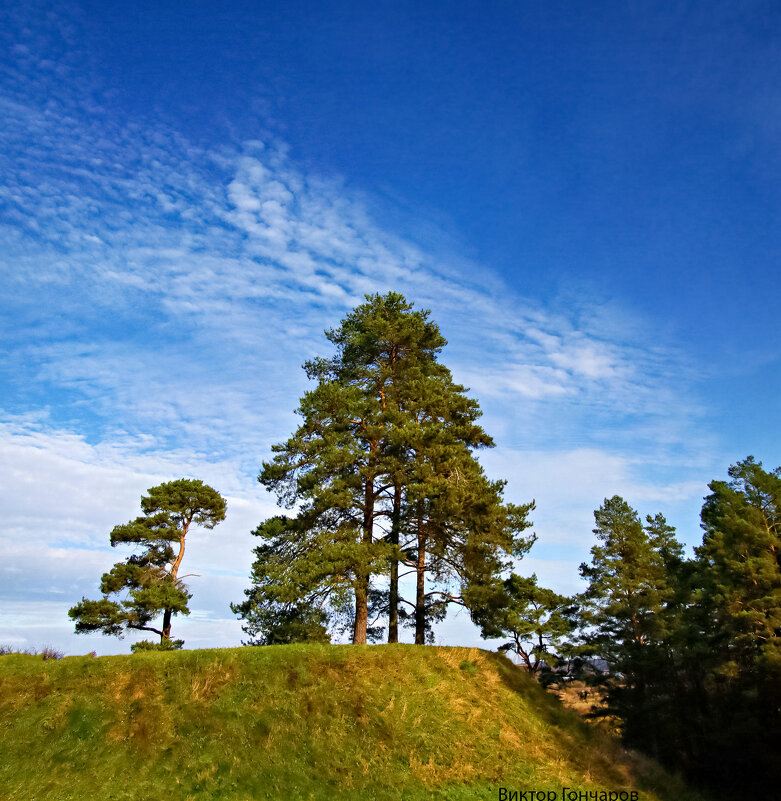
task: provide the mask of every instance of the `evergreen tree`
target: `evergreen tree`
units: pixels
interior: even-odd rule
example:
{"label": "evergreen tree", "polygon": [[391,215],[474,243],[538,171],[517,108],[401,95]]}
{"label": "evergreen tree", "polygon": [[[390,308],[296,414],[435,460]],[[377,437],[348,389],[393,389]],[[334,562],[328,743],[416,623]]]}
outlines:
{"label": "evergreen tree", "polygon": [[751,457],[729,468],[730,482],[715,481],[710,484],[711,494],[707,496],[702,511],[703,545],[696,550],[705,578],[703,603],[712,613],[712,627],[717,636],[711,644],[716,647],[722,660],[721,671],[725,674],[737,674],[755,670],[781,678],[781,467],[769,473]]}
{"label": "evergreen tree", "polygon": [[769,472],[751,457],[729,468],[730,481],[713,481],[702,508],[703,545],[697,549],[694,601],[686,619],[689,638],[689,674],[696,673],[699,681],[690,683],[687,727],[698,745],[693,757],[706,778],[728,788],[757,793],[766,792],[781,783],[781,647],[781,467]]}
{"label": "evergreen tree", "polygon": [[[172,617],[177,614],[189,614],[188,602],[191,596],[178,574],[185,550],[185,539],[192,525],[210,529],[225,518],[226,502],[215,490],[198,480],[181,479],[150,488],[141,501],[143,516],[113,529],[110,536],[112,548],[123,542],[140,546],[140,552],[117,564],[101,578],[102,600],[94,601],[83,598],[81,602],[69,610],[69,616],[76,621],[76,633],[99,631],[108,635],[122,636],[125,630],[145,630],[159,635],[160,642],[143,641],[132,646],[131,650],[171,649],[181,648],[183,640],[171,640]],[[154,626],[154,620],[162,613],[162,622]],[[118,602],[108,596],[123,596]]]}
{"label": "evergreen tree", "polygon": [[[339,329],[326,334],[338,348],[337,357],[328,362],[318,361],[321,371],[342,385],[357,386],[377,409],[380,436],[376,442],[378,476],[385,478],[375,497],[378,510],[377,521],[392,549],[389,556],[389,590],[387,596],[388,642],[398,641],[398,603],[409,603],[399,596],[398,572],[401,559],[418,574],[414,617],[417,640],[422,643],[423,631],[434,617],[444,615],[444,597],[436,601],[422,591],[423,572],[430,569],[424,542],[430,539],[433,527],[419,519],[435,495],[440,497],[445,474],[452,472],[446,461],[456,458],[470,460],[469,450],[494,446],[490,438],[476,422],[481,413],[477,402],[467,397],[463,387],[453,383],[449,370],[436,359],[445,342],[436,325],[429,320],[427,311],[417,312],[400,294],[390,293],[384,296],[373,296],[346,317]],[[440,481],[439,486],[427,486],[438,469]],[[443,578],[442,559],[437,573]]]}
{"label": "evergreen tree", "polygon": [[[408,431],[404,428],[410,417],[410,406],[420,392],[429,389],[437,379],[451,385],[450,401],[464,389],[452,384],[448,369],[437,362],[437,356],[446,343],[437,326],[429,320],[427,311],[415,312],[412,305],[396,292],[384,295],[367,296],[367,301],[347,315],[339,329],[327,332],[327,336],[337,348],[337,356],[328,362],[319,361],[320,375],[326,375],[343,385],[358,387],[375,409],[379,424],[379,436],[374,444],[377,452],[376,469],[384,481],[374,499],[378,508],[377,520],[389,545],[389,590],[387,596],[388,642],[398,642],[398,621],[400,538],[404,487],[408,480]],[[461,408],[473,421],[479,413],[475,402],[460,394]]]}
{"label": "evergreen tree", "polygon": [[630,743],[658,754],[659,745],[657,716],[662,715],[668,692],[660,690],[667,683],[670,664],[667,643],[670,632],[670,609],[676,596],[676,578],[682,559],[682,548],[662,515],[647,517],[645,528],[636,512],[620,496],[612,496],[595,513],[597,543],[591,550],[592,562],[580,566],[581,575],[589,581],[588,589],[580,596],[584,652],[606,659],[610,672],[607,682],[607,712],[621,718],[624,737]]}
{"label": "evergreen tree", "polygon": [[[310,604],[316,598],[320,609],[343,609],[347,589],[353,596],[353,643],[367,642],[371,601],[382,597],[370,583],[371,576],[389,574],[389,590],[381,605],[389,618],[389,641],[398,639],[399,563],[414,560],[416,570],[428,569],[433,560],[421,539],[450,536],[456,523],[466,532],[472,520],[472,535],[460,537],[460,543],[474,542],[482,524],[475,523],[477,507],[495,507],[493,541],[483,547],[483,559],[495,558],[497,548],[512,548],[512,536],[495,528],[498,518],[514,524],[520,512],[512,507],[498,512],[498,487],[487,482],[469,451],[493,443],[476,422],[481,410],[436,359],[445,342],[427,311],[416,311],[400,294],[374,295],[350,313],[338,328],[325,334],[336,347],[334,358],[309,361],[304,367],[317,386],[303,396],[299,410],[303,423],[289,440],[273,447],[274,458],[263,465],[259,480],[291,508],[296,505],[299,514],[285,523],[281,539],[261,525],[257,533],[269,542],[258,550],[253,589],[247,590],[248,604],[236,608],[240,615],[252,615],[252,603]],[[445,558],[454,551],[442,545],[439,572],[445,575]],[[431,613],[434,605],[418,592],[417,605]],[[419,629],[426,612],[415,611]],[[461,498],[461,507],[454,509],[455,498]],[[471,481],[471,496],[464,488]]]}
{"label": "evergreen tree", "polygon": [[586,648],[609,659],[608,710],[620,716],[625,739],[705,785],[721,796],[770,797],[781,781],[781,523],[781,468],[768,472],[751,457],[729,468],[729,481],[712,481],[702,511],[703,542],[693,560],[684,560],[671,528],[661,516],[647,517],[644,529],[637,515],[622,499],[614,497],[595,513],[600,544],[592,550],[592,564],[580,570],[591,582],[583,597]]}
{"label": "evergreen tree", "polygon": [[412,606],[415,612],[409,619],[414,626],[416,644],[425,643],[433,621],[443,616],[449,603],[469,606],[481,586],[492,583],[498,575],[510,567],[509,557],[522,558],[534,541],[534,536],[524,537],[520,534],[531,525],[527,518],[533,503],[522,506],[502,503],[503,481],[490,482],[472,455],[458,442],[440,449],[432,447],[430,440],[425,449],[412,460],[414,479],[406,488],[405,497],[406,504],[402,528],[408,540],[404,549],[407,556],[405,563],[415,571],[416,593]]}
{"label": "evergreen tree", "polygon": [[355,602],[353,642],[365,643],[368,620],[369,576],[385,567],[391,554],[391,545],[375,537],[375,522],[379,513],[377,500],[383,489],[379,484],[381,422],[373,405],[356,386],[345,385],[321,375],[318,386],[303,397],[300,410],[304,422],[288,442],[273,447],[275,458],[264,465],[258,480],[271,490],[290,508],[299,505],[299,515],[286,525],[285,543],[290,545],[276,558],[292,562],[285,570],[303,578],[298,579],[301,591],[330,593],[346,581],[352,586]]}
{"label": "evergreen tree", "polygon": [[[232,611],[244,619],[243,629],[249,636],[248,645],[265,645],[295,642],[329,642],[327,605],[344,605],[346,588],[350,585],[349,562],[340,562],[339,545],[314,527],[308,527],[306,517],[291,518],[279,515],[262,523],[253,533],[264,541],[254,549],[255,557],[251,573],[252,587],[244,592],[247,598],[242,604],[231,604]],[[320,560],[297,558],[301,552],[310,550],[320,552]],[[341,572],[335,566],[342,563]]]}
{"label": "evergreen tree", "polygon": [[500,650],[511,651],[521,657],[525,669],[537,676],[546,665],[550,669],[558,663],[560,650],[574,627],[572,600],[553,591],[539,586],[536,575],[526,578],[513,573],[507,578],[485,587],[479,598],[474,598],[471,612],[473,621],[480,626],[482,636],[488,638],[510,637],[510,641],[500,646]]}

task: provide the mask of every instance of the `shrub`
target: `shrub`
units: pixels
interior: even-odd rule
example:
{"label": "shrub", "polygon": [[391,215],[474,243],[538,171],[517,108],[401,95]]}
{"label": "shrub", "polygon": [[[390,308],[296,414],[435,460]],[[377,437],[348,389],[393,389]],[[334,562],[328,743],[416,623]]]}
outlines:
{"label": "shrub", "polygon": [[165,640],[162,642],[155,642],[147,640],[143,640],[131,645],[131,653],[150,651],[166,651],[181,650],[184,640]]}
{"label": "shrub", "polygon": [[29,648],[21,649],[8,645],[0,645],[0,655],[9,655],[13,654],[30,655],[38,655],[38,650],[34,648]]}

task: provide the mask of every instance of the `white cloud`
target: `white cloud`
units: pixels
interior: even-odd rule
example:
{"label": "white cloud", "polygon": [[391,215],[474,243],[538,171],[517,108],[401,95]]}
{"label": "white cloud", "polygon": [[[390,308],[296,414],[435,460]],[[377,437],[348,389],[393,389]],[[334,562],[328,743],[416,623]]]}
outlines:
{"label": "white cloud", "polygon": [[[230,616],[228,603],[242,600],[256,543],[250,533],[259,521],[276,512],[274,503],[252,477],[241,473],[234,462],[214,462],[187,451],[145,451],[148,442],[129,439],[90,444],[73,432],[54,429],[41,419],[26,417],[0,424],[0,470],[6,478],[0,489],[0,501],[8,513],[0,541],[5,556],[2,573],[0,642],[12,640],[21,615],[38,623],[23,628],[26,645],[49,643],[75,654],[84,651],[115,652],[115,646],[98,636],[89,638],[89,648],[73,632],[66,610],[82,596],[95,597],[100,574],[125,554],[108,546],[108,534],[113,526],[139,514],[139,498],[152,485],[184,475],[201,478],[221,491],[228,499],[228,519],[211,532],[194,530],[188,542],[185,563],[193,596],[191,618],[177,620],[176,631],[191,645],[231,645],[241,640],[239,623]],[[592,512],[607,494],[620,493],[643,511],[658,511],[654,504],[693,500],[703,489],[698,482],[666,484],[643,482],[637,464],[623,456],[587,449],[564,452],[516,452],[500,448],[482,458],[491,474],[509,477],[507,499],[522,502],[535,498],[539,507],[532,516],[541,541],[518,567],[523,574],[537,573],[540,581],[564,593],[578,589],[577,565],[586,558],[592,542]],[[450,621],[439,635],[443,642],[476,636],[464,616]]]}
{"label": "white cloud", "polygon": [[[4,554],[0,585],[0,640],[24,618],[27,645],[42,645],[40,626],[45,628],[46,641],[76,653],[94,648],[105,653],[105,638],[90,638],[91,648],[86,648],[74,633],[66,611],[83,596],[96,597],[100,575],[127,554],[124,548],[111,549],[107,536],[114,526],[140,514],[139,500],[150,486],[182,476],[199,477],[222,492],[229,502],[226,520],[212,531],[194,530],[188,540],[184,566],[187,573],[198,574],[189,580],[193,593],[192,614],[181,630],[200,643],[209,631],[216,645],[238,644],[239,625],[230,614],[229,602],[242,600],[242,589],[247,586],[254,544],[250,531],[263,519],[274,512],[274,503],[252,477],[238,473],[234,464],[207,461],[190,452],[144,452],[144,442],[118,441],[92,445],[72,432],[53,429],[38,421],[23,419],[0,424],[0,472],[5,477],[0,489],[0,500],[8,512],[0,537],[0,546]],[[37,620],[36,626],[26,626],[30,619]],[[195,625],[207,621],[209,626]]]}
{"label": "white cloud", "polygon": [[[692,499],[691,468],[702,443],[691,436],[692,403],[673,377],[684,360],[635,316],[584,296],[557,308],[528,299],[481,266],[460,258],[455,265],[385,226],[351,187],[299,167],[284,143],[269,138],[207,150],[153,121],[120,121],[107,112],[100,90],[84,75],[72,35],[54,33],[57,71],[40,72],[41,52],[54,44],[31,33],[0,89],[4,123],[0,136],[1,199],[7,210],[0,223],[1,259],[6,279],[0,332],[6,349],[0,372],[7,388],[7,408],[33,415],[9,415],[0,429],[1,494],[8,517],[0,538],[8,556],[4,566],[13,597],[28,592],[43,617],[53,594],[93,593],[99,574],[118,557],[106,544],[111,526],[135,515],[142,492],[158,482],[186,474],[204,479],[229,497],[229,519],[213,533],[193,540],[187,559],[205,589],[194,598],[194,617],[184,625],[198,638],[193,620],[207,616],[211,631],[233,637],[235,622],[222,619],[252,561],[250,529],[274,508],[253,479],[271,444],[287,436],[296,423],[293,411],[306,385],[299,364],[326,349],[322,334],[368,292],[400,291],[431,313],[450,341],[443,360],[484,405],[486,426],[501,448],[483,457],[492,475],[508,477],[515,500],[537,497],[539,529],[554,546],[587,548],[591,512],[605,495],[622,491],[631,503]],[[549,552],[536,558],[555,566],[569,561]],[[681,470],[659,468],[672,455]]]}

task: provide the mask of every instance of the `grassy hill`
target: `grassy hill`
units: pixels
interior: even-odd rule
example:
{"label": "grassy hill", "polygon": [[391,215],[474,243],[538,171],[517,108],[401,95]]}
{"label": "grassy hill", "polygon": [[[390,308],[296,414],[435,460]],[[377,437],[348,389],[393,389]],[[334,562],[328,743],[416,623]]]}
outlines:
{"label": "grassy hill", "polygon": [[474,649],[397,646],[284,646],[192,651],[42,661],[40,657],[13,655],[0,657],[0,799],[95,799],[247,801],[251,799],[449,799],[499,799],[499,788],[561,792],[562,786],[584,790],[638,790],[641,800],[676,801],[699,798],[648,761],[631,755],[583,723],[502,656]]}

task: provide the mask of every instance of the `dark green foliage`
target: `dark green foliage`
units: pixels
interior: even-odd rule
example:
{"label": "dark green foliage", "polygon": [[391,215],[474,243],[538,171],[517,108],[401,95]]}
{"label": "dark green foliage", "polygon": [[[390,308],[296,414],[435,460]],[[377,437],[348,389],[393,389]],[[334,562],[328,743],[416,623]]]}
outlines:
{"label": "dark green foliage", "polygon": [[677,579],[682,561],[682,548],[662,515],[648,516],[644,527],[637,513],[618,495],[605,501],[595,513],[597,544],[591,550],[592,562],[580,566],[581,575],[589,581],[589,586],[579,599],[583,629],[581,653],[601,657],[609,664],[606,713],[621,718],[624,738],[631,744],[658,754],[660,749],[659,730],[667,725],[670,700],[668,689],[672,665],[669,652],[668,641],[674,621]]}
{"label": "dark green foliage", "polygon": [[697,551],[703,579],[703,604],[712,613],[712,625],[719,635],[714,641],[722,662],[721,673],[726,676],[748,670],[781,680],[781,569],[781,468],[769,473],[750,457],[729,469],[730,482],[715,481],[710,484],[711,493],[706,499],[702,510],[703,544]]}
{"label": "dark green foliage", "polygon": [[613,664],[619,665],[631,649],[637,650],[660,641],[664,632],[664,617],[661,612],[674,593],[671,572],[681,559],[682,547],[674,540],[674,530],[666,524],[663,516],[647,517],[645,528],[636,512],[620,496],[614,496],[595,512],[596,527],[594,531],[600,543],[591,548],[592,561],[590,565],[581,564],[581,576],[589,581],[589,586],[581,599],[583,616],[586,623],[596,628],[590,641],[598,645],[601,655]]}
{"label": "dark green foliage", "polygon": [[[504,482],[488,480],[465,444],[452,436],[452,431],[437,421],[430,425],[425,418],[410,435],[410,459],[399,526],[404,564],[415,569],[417,590],[413,606],[416,643],[423,643],[434,616],[444,616],[447,602],[466,605],[474,587],[491,582],[510,565],[509,556],[521,557],[533,545],[534,537],[521,537],[522,532],[531,525],[527,515],[534,507],[533,503],[521,506],[502,503]],[[427,591],[426,581],[432,585]]]}
{"label": "dark green foliage", "polygon": [[[84,598],[68,611],[78,633],[96,631],[121,637],[126,630],[146,630],[160,635],[160,643],[156,646],[146,641],[135,645],[132,650],[147,650],[153,647],[159,650],[181,648],[182,640],[171,640],[171,620],[175,614],[189,614],[188,602],[191,596],[178,574],[185,548],[185,538],[192,524],[210,529],[225,518],[225,500],[213,489],[198,480],[180,479],[151,488],[141,500],[143,516],[113,529],[110,536],[111,545],[132,544],[140,549],[124,561],[115,564],[101,579],[100,589],[104,597],[95,601]],[[154,626],[154,621],[162,613],[162,623]]]}
{"label": "dark green foliage", "polygon": [[691,581],[693,604],[687,609],[680,635],[681,669],[684,684],[682,698],[686,705],[687,767],[723,788],[748,793],[773,793],[781,782],[781,541],[781,469],[766,471],[751,457],[729,468],[730,481],[713,481],[702,509],[703,545],[696,550],[697,559]]}
{"label": "dark green foliage", "polygon": [[159,642],[144,640],[131,644],[131,653],[154,651],[168,651],[181,650],[185,641],[180,639],[174,640],[166,639]]}
{"label": "dark green foliage", "polygon": [[620,498],[609,499],[596,514],[599,543],[592,551],[593,563],[580,569],[591,585],[583,596],[586,650],[609,660],[611,671],[608,681],[608,710],[620,717],[624,738],[727,797],[774,797],[781,780],[781,498],[781,468],[768,473],[751,457],[729,468],[730,481],[713,481],[702,509],[703,543],[693,560],[684,560],[671,530],[662,517],[647,518],[644,528],[635,512]]}
{"label": "dark green foliage", "polygon": [[244,619],[243,629],[249,636],[248,645],[267,645],[297,642],[330,642],[327,630],[328,616],[317,604],[323,604],[338,587],[328,582],[328,568],[324,563],[319,570],[312,560],[303,560],[295,558],[304,536],[298,529],[300,520],[277,516],[264,522],[252,533],[266,541],[254,549],[256,558],[252,568],[252,587],[244,592],[248,599],[241,604],[231,604],[232,611]]}
{"label": "dark green foliage", "polygon": [[[290,439],[273,447],[274,459],[265,463],[258,479],[289,508],[297,508],[296,518],[272,518],[254,532],[266,542],[258,547],[247,602],[233,608],[249,622],[245,629],[251,636],[268,629],[269,615],[314,608],[351,621],[353,642],[362,644],[378,634],[377,615],[387,616],[389,641],[397,639],[399,622],[411,619],[399,610],[399,604],[411,606],[417,641],[423,643],[433,617],[441,615],[447,602],[462,600],[451,586],[480,580],[505,566],[502,557],[524,549],[518,534],[528,525],[524,517],[529,508],[502,505],[502,482],[489,482],[470,452],[493,442],[476,422],[481,410],[436,358],[446,342],[426,311],[416,311],[400,294],[372,295],[344,319],[339,328],[325,333],[337,351],[332,359],[313,359],[304,368],[317,385],[300,400],[301,425]],[[417,575],[417,595],[411,602],[399,597],[399,564],[409,565]],[[379,603],[372,577],[388,576],[388,595]],[[426,578],[434,579],[436,589],[426,589]]]}
{"label": "dark green foliage", "polygon": [[551,669],[558,663],[560,650],[575,626],[573,617],[574,607],[571,599],[539,586],[535,574],[526,579],[513,573],[507,579],[477,588],[471,601],[473,621],[480,626],[482,636],[489,638],[511,637],[510,641],[500,646],[500,650],[511,651],[520,656],[526,669],[536,675],[545,667]]}
{"label": "dark green foliage", "polygon": [[290,608],[275,610],[261,609],[256,618],[258,629],[264,635],[251,644],[262,645],[286,644],[307,642],[318,643],[330,643],[330,636],[327,629],[328,618],[324,611],[300,606],[295,606]]}

